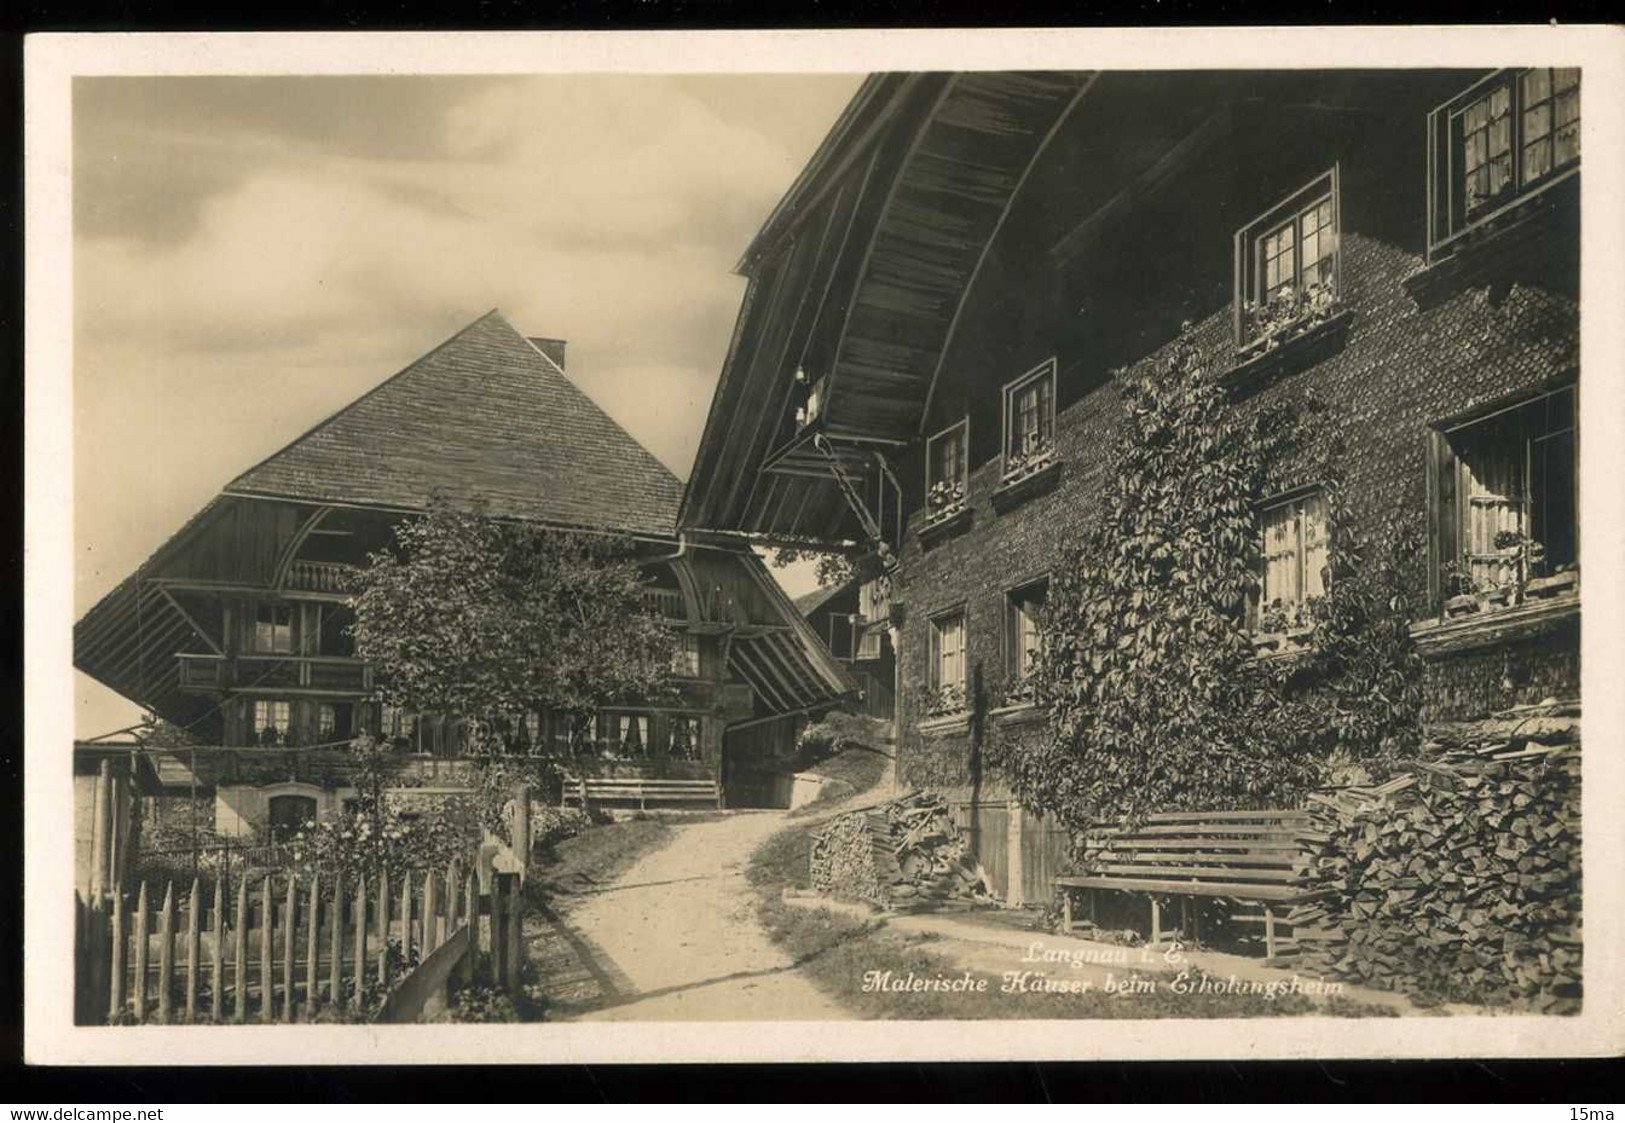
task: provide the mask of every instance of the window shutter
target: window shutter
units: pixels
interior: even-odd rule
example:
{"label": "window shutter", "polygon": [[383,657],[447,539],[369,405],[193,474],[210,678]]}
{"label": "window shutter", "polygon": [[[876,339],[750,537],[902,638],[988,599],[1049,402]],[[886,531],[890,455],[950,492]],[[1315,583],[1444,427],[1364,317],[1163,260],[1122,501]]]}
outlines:
{"label": "window shutter", "polygon": [[1443,567],[1459,555],[1457,518],[1456,471],[1455,457],[1446,434],[1438,430],[1430,430],[1427,460],[1427,489],[1429,540],[1429,601],[1435,613],[1442,612],[1444,598]]}

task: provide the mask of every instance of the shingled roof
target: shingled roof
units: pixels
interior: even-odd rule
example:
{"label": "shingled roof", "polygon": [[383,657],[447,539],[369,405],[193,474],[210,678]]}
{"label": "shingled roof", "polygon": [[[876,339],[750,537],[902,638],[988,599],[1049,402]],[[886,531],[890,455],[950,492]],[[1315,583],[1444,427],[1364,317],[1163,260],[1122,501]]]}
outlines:
{"label": "shingled roof", "polygon": [[833,585],[823,586],[795,598],[793,602],[798,612],[804,617],[808,617],[828,602],[846,590],[851,582],[843,582]]}
{"label": "shingled roof", "polygon": [[682,493],[681,481],[565,377],[557,363],[493,310],[230,483],[225,493],[418,510],[434,499],[483,501],[492,514],[570,526],[605,527],[630,533],[672,536]]}

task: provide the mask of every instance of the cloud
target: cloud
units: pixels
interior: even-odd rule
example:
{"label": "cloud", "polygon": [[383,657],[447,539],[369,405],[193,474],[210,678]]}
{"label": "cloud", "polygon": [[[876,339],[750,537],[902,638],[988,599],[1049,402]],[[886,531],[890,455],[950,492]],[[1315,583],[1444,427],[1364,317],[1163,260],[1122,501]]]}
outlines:
{"label": "cloud", "polygon": [[75,526],[82,565],[77,588],[81,611],[136,566],[226,481],[494,306],[524,332],[569,340],[569,376],[678,475],[687,476],[744,288],[730,268],[860,83],[859,76],[597,76],[498,78],[81,79],[75,86]]}

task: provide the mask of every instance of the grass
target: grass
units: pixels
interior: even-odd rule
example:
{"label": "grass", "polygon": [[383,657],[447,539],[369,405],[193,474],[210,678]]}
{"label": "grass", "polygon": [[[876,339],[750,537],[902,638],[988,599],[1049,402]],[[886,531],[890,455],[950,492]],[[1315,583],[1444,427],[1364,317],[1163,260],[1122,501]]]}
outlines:
{"label": "grass", "polygon": [[847,799],[872,789],[884,779],[891,756],[884,742],[884,723],[836,712],[805,732],[801,738],[806,758],[800,765],[801,770],[815,773],[829,781],[822,788],[817,799],[791,813],[791,817],[798,817],[821,810],[834,802]]}
{"label": "grass", "polygon": [[1272,1000],[1261,995],[1177,994],[1160,984],[1153,992],[1118,997],[1095,990],[1079,994],[1032,991],[1003,993],[1003,978],[987,973],[972,973],[984,983],[981,991],[902,990],[866,989],[864,980],[889,971],[893,980],[952,981],[967,973],[944,956],[927,949],[937,940],[901,936],[886,928],[882,918],[864,919],[823,910],[798,908],[783,901],[784,888],[807,889],[813,827],[799,824],[778,833],[756,850],[745,873],[757,896],[757,918],[774,942],[787,951],[807,978],[858,1016],[871,1019],[947,1020],[1267,1017],[1287,1015],[1392,1016],[1392,1008],[1355,1003],[1337,996],[1320,1005],[1304,995],[1283,995]]}
{"label": "grass", "polygon": [[[597,825],[576,836],[558,841],[549,851],[535,859],[535,866],[526,881],[525,892],[528,899],[537,893],[555,913],[565,913],[596,890],[611,883],[641,857],[661,847],[670,839],[674,829],[664,817],[656,814]],[[694,821],[692,815],[683,821]]]}

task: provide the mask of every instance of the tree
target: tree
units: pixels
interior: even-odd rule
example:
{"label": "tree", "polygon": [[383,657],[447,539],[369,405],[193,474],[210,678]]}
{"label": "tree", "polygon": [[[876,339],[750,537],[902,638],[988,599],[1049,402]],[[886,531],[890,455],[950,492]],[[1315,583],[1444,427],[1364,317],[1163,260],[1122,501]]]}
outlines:
{"label": "tree", "polygon": [[674,634],[642,606],[643,579],[629,541],[495,519],[483,513],[438,506],[426,514],[397,524],[394,548],[371,555],[356,584],[354,633],[357,654],[371,663],[383,700],[411,711],[453,714],[468,720],[475,751],[515,747],[525,712],[586,713],[610,703],[657,698],[668,692]]}
{"label": "tree", "polygon": [[847,554],[802,547],[779,547],[774,550],[770,560],[775,567],[785,566],[807,561],[815,562],[815,576],[819,586],[827,588],[844,584],[858,576],[859,568],[853,557]]}

